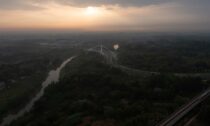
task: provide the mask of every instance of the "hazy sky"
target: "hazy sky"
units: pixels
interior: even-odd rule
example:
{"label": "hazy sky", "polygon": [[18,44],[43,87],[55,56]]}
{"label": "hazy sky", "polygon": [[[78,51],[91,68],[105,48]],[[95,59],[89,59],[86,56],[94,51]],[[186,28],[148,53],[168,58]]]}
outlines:
{"label": "hazy sky", "polygon": [[122,30],[147,31],[210,31],[210,0],[0,0],[0,30],[17,29],[61,29],[76,30],[99,31],[118,31]]}

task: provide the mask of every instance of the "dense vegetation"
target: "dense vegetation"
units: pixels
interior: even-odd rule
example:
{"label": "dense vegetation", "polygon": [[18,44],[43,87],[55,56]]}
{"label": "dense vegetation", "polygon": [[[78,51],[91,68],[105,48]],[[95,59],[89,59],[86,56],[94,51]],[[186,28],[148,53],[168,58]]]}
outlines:
{"label": "dense vegetation", "polygon": [[175,73],[173,72],[182,73],[205,73],[210,72],[210,43],[209,41],[201,40],[197,40],[189,39],[191,40],[175,39],[174,41],[164,40],[165,39],[157,41],[158,40],[145,42],[131,43],[126,43],[120,47],[119,51],[119,59],[121,63],[125,65],[130,67],[148,71],[164,72],[168,72]]}
{"label": "dense vegetation", "polygon": [[1,85],[0,92],[0,121],[4,117],[9,113],[13,113],[17,111],[25,105],[34,95],[40,88],[43,80],[45,79],[49,71],[59,66],[63,61],[63,60],[67,58],[75,52],[75,49],[71,49],[71,50],[63,48],[64,49],[55,48],[43,47],[37,44],[31,43],[33,44],[19,43],[5,43],[0,46],[0,81]]}
{"label": "dense vegetation", "polygon": [[51,85],[46,91],[44,96],[36,103],[32,111],[10,125],[13,126],[70,126],[135,126],[139,125],[146,126],[152,126],[156,124],[180,106],[189,100],[193,95],[202,90],[204,86],[202,81],[200,78],[186,77],[177,77],[173,75],[163,75],[165,74],[145,76],[137,75],[133,76],[124,72],[117,68],[105,63],[103,57],[94,53],[83,53],[65,67],[62,73],[62,77],[59,83]]}
{"label": "dense vegetation", "polygon": [[[152,34],[122,33],[110,33],[106,34],[98,33],[93,34],[80,34],[56,36],[51,35],[47,36],[34,36],[6,37],[0,38],[0,120],[8,113],[13,113],[21,109],[29,100],[40,89],[41,83],[47,75],[48,71],[57,67],[65,59],[75,54],[79,56],[66,66],[62,73],[62,77],[59,82],[48,87],[44,96],[36,104],[31,112],[11,124],[13,126],[81,126],[134,126],[138,125],[147,126],[153,126],[166,117],[180,106],[188,101],[199,92],[207,88],[206,82],[197,77],[193,77],[194,73],[207,73],[205,74],[195,74],[209,80],[210,64],[210,49],[209,36],[187,36],[169,35],[152,36]],[[103,57],[94,53],[87,53],[86,51],[81,54],[79,52],[99,45],[100,43],[117,54],[118,64],[126,66],[124,67],[108,64]],[[202,108],[195,125],[200,124],[209,124],[209,103],[207,102]],[[113,50],[113,44],[119,44],[119,50]],[[184,74],[177,74],[173,75],[173,73],[186,73]]]}

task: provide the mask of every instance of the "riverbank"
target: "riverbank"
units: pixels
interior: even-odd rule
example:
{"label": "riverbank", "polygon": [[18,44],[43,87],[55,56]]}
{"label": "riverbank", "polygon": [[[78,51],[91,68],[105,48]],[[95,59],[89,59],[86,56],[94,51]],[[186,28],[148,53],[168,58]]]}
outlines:
{"label": "riverbank", "polygon": [[75,57],[72,57],[66,60],[55,70],[51,70],[48,75],[48,76],[44,82],[42,83],[42,87],[40,91],[36,94],[34,98],[32,98],[28,104],[22,109],[19,112],[15,114],[11,114],[4,118],[2,124],[1,122],[1,126],[4,126],[9,124],[14,120],[15,120],[20,117],[24,115],[27,111],[28,113],[32,107],[33,107],[34,103],[42,97],[44,93],[44,91],[46,87],[54,82],[54,83],[58,82],[60,76],[60,72],[64,66],[74,58]]}

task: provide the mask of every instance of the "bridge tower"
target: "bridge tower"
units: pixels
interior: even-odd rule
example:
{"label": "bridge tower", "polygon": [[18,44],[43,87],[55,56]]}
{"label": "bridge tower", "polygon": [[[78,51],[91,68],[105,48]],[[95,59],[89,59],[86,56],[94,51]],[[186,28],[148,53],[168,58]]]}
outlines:
{"label": "bridge tower", "polygon": [[103,54],[103,48],[101,43],[100,48],[100,53]]}

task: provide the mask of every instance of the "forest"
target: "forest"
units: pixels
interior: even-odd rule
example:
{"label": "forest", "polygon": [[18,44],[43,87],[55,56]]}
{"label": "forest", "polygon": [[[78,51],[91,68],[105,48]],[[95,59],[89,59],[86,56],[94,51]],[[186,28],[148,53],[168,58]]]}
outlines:
{"label": "forest", "polygon": [[74,125],[83,126],[91,125],[89,126],[137,126],[135,125],[153,126],[166,117],[180,106],[188,101],[197,93],[203,90],[205,83],[198,77],[178,77],[172,74],[164,74],[144,76],[140,75],[132,76],[111,65],[106,63],[104,58],[97,54],[92,52],[88,53],[83,52],[74,61],[68,64],[62,72],[60,80],[57,84],[54,84],[47,88],[45,95],[36,103],[32,111],[18,120],[13,122],[10,126],[15,126],[19,125],[24,126],[30,125],[31,126],[43,126],[48,125],[55,126],[59,125],[64,126]]}

